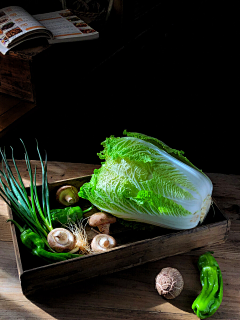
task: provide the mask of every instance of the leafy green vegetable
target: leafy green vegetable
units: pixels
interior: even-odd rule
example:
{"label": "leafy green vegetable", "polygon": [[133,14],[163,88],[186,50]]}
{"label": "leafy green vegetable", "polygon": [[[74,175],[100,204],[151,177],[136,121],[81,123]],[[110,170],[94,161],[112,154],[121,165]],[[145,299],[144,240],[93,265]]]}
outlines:
{"label": "leafy green vegetable", "polygon": [[212,184],[209,178],[199,170],[184,156],[182,151],[172,149],[159,140],[139,133],[131,133],[124,131],[127,137],[117,137],[111,136],[105,140],[102,144],[104,148],[98,155],[100,159],[104,160],[100,169],[95,170],[90,182],[86,183],[80,188],[79,196],[88,200],[99,209],[110,213],[120,218],[152,224],[174,229],[186,229],[194,227],[199,223],[200,218],[204,216],[208,210],[211,202]]}

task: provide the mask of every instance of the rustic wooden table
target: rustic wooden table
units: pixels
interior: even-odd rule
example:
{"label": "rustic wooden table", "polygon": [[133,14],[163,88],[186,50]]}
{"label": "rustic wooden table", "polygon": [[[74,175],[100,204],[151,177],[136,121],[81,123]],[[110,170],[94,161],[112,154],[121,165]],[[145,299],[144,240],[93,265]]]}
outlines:
{"label": "rustic wooden table", "polygon": [[[196,264],[199,256],[209,250],[213,251],[222,271],[224,284],[224,296],[223,301],[219,309],[211,318],[228,320],[239,319],[240,315],[240,289],[240,198],[239,194],[240,184],[240,176],[222,174],[208,173],[214,185],[213,195],[220,208],[231,220],[231,229],[227,241],[223,244],[207,246],[187,253],[149,263],[123,271],[85,281],[60,290],[55,290],[42,295],[35,296],[29,300],[22,293],[17,270],[10,228],[6,221],[7,217],[7,207],[0,199],[0,320],[19,319],[69,319],[94,320],[117,319],[136,319],[193,320],[199,318],[192,312],[191,305],[201,289],[199,278],[199,272]],[[159,271],[166,266],[177,267],[182,274],[185,282],[184,290],[176,300],[168,301],[159,296],[154,286],[154,280]],[[91,174],[96,165],[76,163],[49,162],[48,169],[48,178],[50,182]],[[17,163],[25,183],[29,184],[28,175],[24,161],[18,159]],[[37,160],[32,162],[40,166]],[[37,182],[41,184],[40,175]]]}

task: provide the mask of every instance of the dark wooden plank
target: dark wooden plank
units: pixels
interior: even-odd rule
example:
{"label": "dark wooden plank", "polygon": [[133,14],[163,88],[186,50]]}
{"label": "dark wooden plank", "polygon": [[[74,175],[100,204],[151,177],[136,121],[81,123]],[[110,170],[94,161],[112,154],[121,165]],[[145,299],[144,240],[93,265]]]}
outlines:
{"label": "dark wooden plank", "polygon": [[24,117],[28,115],[36,106],[36,104],[31,102],[25,101],[19,101],[19,102],[15,104],[10,108],[6,108],[7,110],[1,115],[0,116],[0,138],[4,136],[8,131],[14,129],[14,125],[18,124],[23,118]]}
{"label": "dark wooden plank", "polygon": [[41,39],[39,39],[39,45],[34,41],[24,43],[10,51],[5,55],[0,54],[0,92],[4,93],[23,99],[33,102],[35,101],[35,90],[34,75],[32,73],[33,64],[38,62],[38,56],[43,52],[51,46],[45,42],[41,45]]}
{"label": "dark wooden plank", "polygon": [[8,94],[17,97],[31,101],[34,101],[34,91],[32,82],[31,67],[31,60],[23,59],[18,59],[9,55],[0,55],[0,92]]}
{"label": "dark wooden plank", "polygon": [[17,104],[19,103],[19,99],[5,94],[0,94],[0,116],[2,115]]}

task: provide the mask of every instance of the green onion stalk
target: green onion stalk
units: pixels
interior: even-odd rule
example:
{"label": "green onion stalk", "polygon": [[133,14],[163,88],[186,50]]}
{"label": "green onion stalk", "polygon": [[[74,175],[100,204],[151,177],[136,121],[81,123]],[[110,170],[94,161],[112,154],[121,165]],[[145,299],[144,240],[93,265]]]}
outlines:
{"label": "green onion stalk", "polygon": [[27,150],[22,140],[20,139],[23,145],[25,152],[25,158],[30,180],[30,196],[28,194],[17,166],[14,157],[13,149],[11,146],[12,152],[12,161],[16,172],[14,175],[6,157],[5,150],[0,149],[0,153],[2,157],[2,170],[0,170],[0,197],[4,200],[14,213],[20,220],[24,226],[22,227],[16,220],[10,219],[6,220],[15,224],[15,225],[20,232],[20,238],[23,244],[30,249],[33,254],[49,262],[62,261],[80,256],[79,254],[73,254],[69,252],[57,252],[51,248],[47,240],[49,233],[53,231],[49,200],[49,191],[47,177],[47,154],[45,151],[45,161],[42,160],[37,141],[37,150],[41,164],[42,174],[42,195],[41,204],[40,202],[37,190],[36,179],[36,166],[33,174]]}

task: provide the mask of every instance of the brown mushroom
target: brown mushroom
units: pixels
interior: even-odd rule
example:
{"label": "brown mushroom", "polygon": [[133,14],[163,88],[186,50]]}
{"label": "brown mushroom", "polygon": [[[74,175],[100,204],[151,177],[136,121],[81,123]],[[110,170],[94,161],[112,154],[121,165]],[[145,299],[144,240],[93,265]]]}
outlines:
{"label": "brown mushroom", "polygon": [[116,246],[116,240],[111,236],[107,234],[97,234],[93,239],[91,243],[91,248],[93,252],[103,252],[107,251],[112,248]]}
{"label": "brown mushroom", "polygon": [[184,282],[183,278],[181,274],[177,269],[169,267],[165,268],[163,268],[159,274],[157,276],[155,280],[156,288],[159,294],[166,298],[167,299],[173,299],[179,295],[182,291],[183,290]]}
{"label": "brown mushroom", "polygon": [[94,227],[98,227],[98,228],[100,232],[105,234],[109,234],[110,224],[115,223],[117,218],[107,213],[102,212],[98,212],[90,216],[88,222],[90,226]]}
{"label": "brown mushroom", "polygon": [[55,250],[57,252],[68,252],[74,249],[76,244],[76,240],[75,237],[72,232],[64,228],[55,228],[48,234],[47,239],[48,242],[51,248]]}
{"label": "brown mushroom", "polygon": [[62,204],[66,206],[69,206],[74,204],[78,202],[79,200],[78,192],[77,188],[71,185],[66,185],[59,188],[56,193],[56,200]]}

